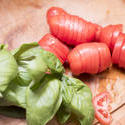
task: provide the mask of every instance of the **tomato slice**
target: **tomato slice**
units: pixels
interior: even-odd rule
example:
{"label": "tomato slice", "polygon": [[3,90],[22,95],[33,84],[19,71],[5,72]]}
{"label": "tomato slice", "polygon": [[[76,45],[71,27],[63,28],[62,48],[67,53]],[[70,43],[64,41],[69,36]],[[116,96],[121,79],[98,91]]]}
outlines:
{"label": "tomato slice", "polygon": [[95,41],[99,41],[100,36],[102,29],[102,27],[100,25],[96,24],[95,23],[96,28],[95,37]]}
{"label": "tomato slice", "polygon": [[62,9],[63,8],[55,7],[50,7],[52,8],[48,9],[47,14],[47,22],[49,23],[51,17],[61,15],[67,15],[67,12]]}
{"label": "tomato slice", "polygon": [[93,103],[95,110],[95,116],[101,124],[106,125],[110,125],[111,121],[112,123],[112,118],[109,112],[109,110],[112,108],[110,106],[111,98],[108,92],[104,92],[102,93],[101,93],[97,95],[93,98]]}
{"label": "tomato slice", "polygon": [[73,32],[72,43],[73,45],[77,45],[78,44],[76,40],[77,40],[78,32],[79,28],[78,25],[79,27],[78,22],[78,17],[77,16],[73,16],[74,18],[74,29],[73,30],[74,34]]}
{"label": "tomato slice", "polygon": [[121,33],[120,33],[117,39],[113,50],[112,57],[112,61],[114,64],[118,64],[119,63],[120,53],[122,46],[124,42],[123,42],[125,38],[125,35]]}
{"label": "tomato slice", "polygon": [[87,29],[85,30],[87,30],[86,34],[87,32],[86,37],[86,41],[89,42],[93,41],[95,38],[96,27],[95,24],[93,24],[89,22],[85,23],[87,24]]}
{"label": "tomato slice", "polygon": [[86,21],[82,19],[81,18],[82,23],[81,24],[82,29],[81,36],[81,42],[84,43],[86,42]]}
{"label": "tomato slice", "polygon": [[59,22],[59,30],[57,34],[58,38],[61,40],[62,40],[64,33],[64,20],[65,22],[64,17],[62,14],[62,16],[58,16]]}
{"label": "tomato slice", "polygon": [[112,52],[114,47],[114,46],[118,36],[119,36],[120,32],[124,31],[123,30],[123,25],[121,24],[117,24],[119,25],[113,25],[114,28],[111,42],[110,46],[111,50]]}
{"label": "tomato slice", "polygon": [[101,42],[102,48],[101,46],[102,51],[100,52],[101,54],[101,59],[102,59],[101,63],[101,67],[99,72],[101,72],[105,70],[105,69],[111,65],[111,56],[110,51],[106,44],[102,43]]}
{"label": "tomato slice", "polygon": [[113,32],[113,26],[111,25],[109,25],[103,28],[101,33],[100,36],[100,42],[102,42],[108,45],[109,48],[110,46],[111,40]]}
{"label": "tomato slice", "polygon": [[59,30],[58,25],[59,27],[59,21],[58,16],[53,16],[55,17],[50,18],[49,25],[50,30],[53,35],[56,36],[57,36],[58,30]]}
{"label": "tomato slice", "polygon": [[121,49],[119,61],[119,67],[125,68],[125,40],[124,43]]}
{"label": "tomato slice", "polygon": [[[75,47],[69,54],[68,57],[68,61],[70,65],[70,68],[73,74],[75,75],[79,75],[81,72],[82,66],[81,62],[82,63],[80,54],[79,53]],[[74,60],[75,60],[75,61],[74,62]]]}
{"label": "tomato slice", "polygon": [[77,43],[77,44],[81,44],[82,42],[81,41],[81,37],[83,37],[82,34],[82,19],[80,17],[78,20],[78,34],[76,39]]}
{"label": "tomato slice", "polygon": [[70,16],[69,15],[65,15],[65,21],[64,30],[64,34],[63,41],[65,41],[68,45],[69,41],[68,37],[70,30]]}

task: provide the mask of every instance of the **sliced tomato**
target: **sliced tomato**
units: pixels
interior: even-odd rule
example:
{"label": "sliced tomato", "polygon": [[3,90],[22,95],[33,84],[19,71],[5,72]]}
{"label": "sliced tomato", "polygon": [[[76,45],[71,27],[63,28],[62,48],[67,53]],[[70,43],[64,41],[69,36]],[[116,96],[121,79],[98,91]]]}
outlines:
{"label": "sliced tomato", "polygon": [[125,35],[121,33],[120,33],[117,39],[113,50],[112,57],[112,61],[114,64],[118,64],[119,63],[120,53],[121,49],[125,39]]}
{"label": "sliced tomato", "polygon": [[73,32],[72,43],[73,45],[77,45],[78,43],[77,42],[78,30],[79,30],[78,23],[78,19],[80,19],[76,16],[73,16],[74,20],[73,23],[74,21],[74,29],[73,30],[74,34]]}
{"label": "sliced tomato", "polygon": [[109,25],[105,27],[104,27],[101,32],[100,37],[100,42],[107,44],[108,47],[110,47],[111,40],[113,32],[113,25]]}
{"label": "sliced tomato", "polygon": [[[81,72],[82,66],[81,62],[82,64],[80,55],[76,48],[75,48],[69,53],[68,57],[68,61],[70,65],[70,68],[73,74],[75,75],[79,75]],[[74,62],[74,60],[75,60],[75,61]]]}
{"label": "sliced tomato", "polygon": [[51,52],[55,54],[60,60],[63,64],[65,61],[66,61],[68,53],[69,53],[69,50],[67,46],[60,42],[60,41],[50,34],[46,34],[39,42],[39,45],[46,50]]}
{"label": "sliced tomato", "polygon": [[86,41],[86,21],[80,18],[82,23],[81,24],[82,29],[81,36],[81,41],[80,39],[81,43],[85,43]]}
{"label": "sliced tomato", "polygon": [[93,98],[93,103],[95,111],[95,116],[99,122],[103,125],[110,125],[112,121],[112,118],[109,112],[111,108],[110,104],[111,100],[111,98],[108,92],[105,92],[101,93],[97,95]]}
{"label": "sliced tomato", "polygon": [[106,44],[102,43],[99,45],[101,46],[100,50],[101,48],[100,55],[101,57],[100,58],[101,60],[100,67],[101,65],[100,70],[99,72],[101,72],[105,70],[105,69],[111,65],[111,56],[110,51]]}
{"label": "sliced tomato", "polygon": [[119,36],[119,35],[123,30],[123,25],[121,24],[117,24],[119,25],[113,25],[114,28],[111,42],[110,47],[111,51],[113,51],[114,46],[118,36]]}
{"label": "sliced tomato", "polygon": [[78,26],[78,30],[77,39],[76,37],[77,44],[81,44],[82,31],[82,21],[80,17],[78,20],[78,24],[77,28]]}
{"label": "sliced tomato", "polygon": [[102,27],[100,25],[96,24],[95,25],[96,29],[95,36],[95,41],[99,41],[100,36],[102,29]]}
{"label": "sliced tomato", "polygon": [[63,41],[65,41],[68,45],[69,41],[68,37],[70,30],[70,16],[69,15],[65,15],[65,20],[64,33]]}
{"label": "sliced tomato", "polygon": [[125,68],[125,40],[124,43],[121,49],[119,61],[119,67]]}
{"label": "sliced tomato", "polygon": [[57,35],[59,28],[59,21],[58,16],[55,16],[51,18],[50,17],[49,26],[51,32],[54,36],[58,36]]}
{"label": "sliced tomato", "polygon": [[52,8],[48,9],[47,14],[47,19],[49,23],[49,19],[54,16],[61,15],[66,15],[68,13],[61,8],[57,7],[50,7]]}
{"label": "sliced tomato", "polygon": [[90,22],[85,23],[87,24],[87,28],[86,31],[87,29],[86,34],[87,32],[86,37],[86,41],[89,42],[93,41],[95,38],[96,27],[95,24],[90,23]]}
{"label": "sliced tomato", "polygon": [[59,29],[57,35],[60,40],[64,39],[63,38],[64,32],[64,28],[65,20],[63,19],[65,19],[63,15],[62,16],[58,16],[59,22]]}

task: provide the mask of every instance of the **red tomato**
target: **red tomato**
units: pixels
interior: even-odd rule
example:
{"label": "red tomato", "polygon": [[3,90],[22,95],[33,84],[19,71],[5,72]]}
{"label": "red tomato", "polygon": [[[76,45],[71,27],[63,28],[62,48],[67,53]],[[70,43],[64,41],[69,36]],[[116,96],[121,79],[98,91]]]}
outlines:
{"label": "red tomato", "polygon": [[120,54],[119,63],[119,67],[125,68],[125,41],[124,39],[124,43],[121,49]]}
{"label": "red tomato", "polygon": [[111,42],[110,46],[111,50],[112,51],[113,51],[115,43],[117,39],[117,38],[119,35],[123,30],[123,25],[121,24],[117,24],[119,25],[115,25],[114,28],[114,29]]}
{"label": "red tomato", "polygon": [[114,64],[118,64],[119,63],[120,53],[122,47],[125,40],[125,34],[121,33],[120,33],[117,39],[113,50],[112,57],[112,61]]}
{"label": "red tomato", "polygon": [[[73,74],[76,74],[76,67],[77,69],[77,74],[84,73],[88,73],[93,74],[104,71],[105,70],[110,66],[111,62],[111,55],[109,50],[107,46],[105,45],[107,44],[101,43],[96,43],[92,42],[94,43],[87,43],[81,44],[77,46],[69,53],[68,58],[67,58],[70,65],[71,70]],[[80,66],[75,65],[76,62],[79,62],[80,64]],[[75,58],[73,57],[77,55],[79,55],[79,58],[76,59],[76,56]],[[73,65],[71,67],[71,64],[75,64]],[[72,61],[71,59],[72,57]],[[82,66],[82,70],[81,68]],[[99,68],[100,66],[100,70]]]}
{"label": "red tomato", "polygon": [[102,125],[110,125],[110,124],[112,120],[112,118],[109,112],[110,108],[111,108],[110,105],[111,98],[108,92],[104,92],[99,94],[93,98],[93,103],[95,110],[95,116]]}
{"label": "red tomato", "polygon": [[[49,19],[49,25],[51,33],[59,39],[64,42],[65,42],[70,45],[77,45],[82,43],[89,42],[94,40],[96,33],[96,29],[97,31],[95,24],[93,24],[84,20],[77,16],[66,14],[68,15],[62,15],[54,16]],[[56,29],[55,31],[55,27],[59,27],[58,33],[57,31]],[[56,18],[53,18],[54,17]],[[80,22],[82,23],[79,23]],[[82,32],[79,32],[80,31]]]}
{"label": "red tomato", "polygon": [[99,39],[100,42],[106,43],[111,50],[112,51],[113,51],[114,45],[118,36],[121,31],[122,33],[122,26],[123,28],[122,24],[117,24],[119,25],[109,25],[103,28],[101,31]]}
{"label": "red tomato", "polygon": [[[71,71],[76,75],[80,75],[78,74],[81,73],[82,69],[82,63],[81,58],[82,60],[80,53],[78,53],[77,49],[74,49],[72,52],[72,54],[69,54],[68,57],[68,63],[69,61]],[[72,57],[72,55],[73,55],[73,56]],[[75,60],[77,61],[74,61]]]}
{"label": "red tomato", "polygon": [[95,41],[99,41],[100,36],[102,29],[102,27],[100,25],[96,24],[95,23],[96,29]]}
{"label": "red tomato", "polygon": [[54,16],[61,15],[66,15],[67,14],[66,11],[65,12],[62,8],[56,7],[51,7],[47,12],[47,19],[49,23],[49,19]]}
{"label": "red tomato", "polygon": [[68,53],[69,53],[69,50],[67,46],[60,42],[60,41],[50,34],[46,34],[39,42],[39,44],[42,48],[55,54],[63,64],[65,61],[66,61]]}
{"label": "red tomato", "polygon": [[112,32],[114,27],[112,26],[114,25],[109,25],[105,27],[104,27],[101,32],[99,40],[101,42],[107,44],[107,45],[110,49],[110,45],[113,32],[112,34]]}

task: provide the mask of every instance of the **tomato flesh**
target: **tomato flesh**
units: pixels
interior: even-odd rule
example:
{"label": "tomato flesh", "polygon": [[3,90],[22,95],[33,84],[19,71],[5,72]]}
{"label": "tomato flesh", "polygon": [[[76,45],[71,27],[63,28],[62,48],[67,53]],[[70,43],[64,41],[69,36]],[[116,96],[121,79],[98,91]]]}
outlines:
{"label": "tomato flesh", "polygon": [[103,125],[110,125],[110,124],[112,120],[112,118],[109,112],[110,105],[111,99],[111,98],[108,92],[105,92],[101,93],[97,95],[93,98],[93,103],[95,110],[95,116],[99,122]]}

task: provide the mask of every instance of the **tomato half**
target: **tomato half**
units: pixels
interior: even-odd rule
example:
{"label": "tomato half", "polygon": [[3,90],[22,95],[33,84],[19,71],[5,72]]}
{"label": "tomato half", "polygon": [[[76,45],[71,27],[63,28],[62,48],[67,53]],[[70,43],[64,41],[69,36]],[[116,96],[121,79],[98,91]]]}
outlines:
{"label": "tomato half", "polygon": [[95,111],[95,116],[99,122],[103,125],[110,125],[111,121],[112,123],[112,118],[109,112],[111,109],[110,105],[111,99],[111,98],[108,92],[104,92],[102,93],[101,93],[97,95],[93,98],[93,103]]}

